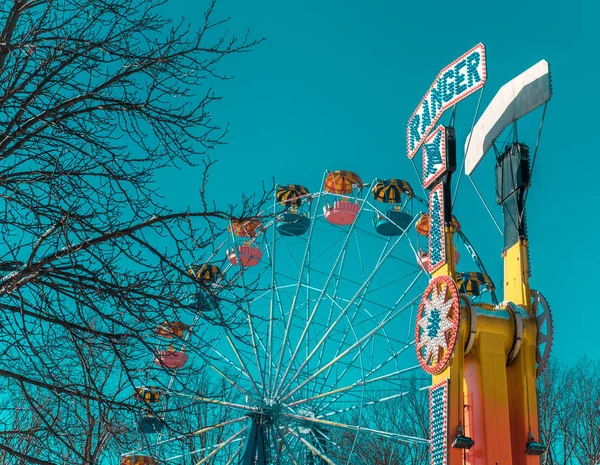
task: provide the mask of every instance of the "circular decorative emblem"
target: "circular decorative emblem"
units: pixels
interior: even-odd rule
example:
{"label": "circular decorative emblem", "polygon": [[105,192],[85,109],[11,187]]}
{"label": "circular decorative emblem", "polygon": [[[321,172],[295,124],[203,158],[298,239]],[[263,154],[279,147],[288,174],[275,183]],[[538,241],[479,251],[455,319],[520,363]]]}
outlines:
{"label": "circular decorative emblem", "polygon": [[531,289],[532,302],[532,311],[536,318],[537,328],[536,353],[537,370],[536,375],[539,376],[546,368],[550,355],[553,339],[553,325],[552,316],[549,304],[543,295],[539,292]]}
{"label": "circular decorative emblem", "polygon": [[458,336],[458,332],[460,317],[460,303],[458,290],[456,284],[450,276],[437,276],[431,280],[422,297],[416,319],[415,342],[417,357],[422,368],[430,374],[438,374],[446,368],[454,350]]}

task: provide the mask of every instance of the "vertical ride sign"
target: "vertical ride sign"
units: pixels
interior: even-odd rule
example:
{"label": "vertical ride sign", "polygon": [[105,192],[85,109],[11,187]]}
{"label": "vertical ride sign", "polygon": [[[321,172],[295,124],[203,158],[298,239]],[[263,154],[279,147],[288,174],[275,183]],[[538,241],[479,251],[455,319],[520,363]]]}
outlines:
{"label": "vertical ride sign", "polygon": [[407,127],[407,156],[412,159],[426,138],[437,123],[444,111],[451,107],[483,86],[486,80],[486,61],[484,44],[480,43],[442,69],[410,118]]}

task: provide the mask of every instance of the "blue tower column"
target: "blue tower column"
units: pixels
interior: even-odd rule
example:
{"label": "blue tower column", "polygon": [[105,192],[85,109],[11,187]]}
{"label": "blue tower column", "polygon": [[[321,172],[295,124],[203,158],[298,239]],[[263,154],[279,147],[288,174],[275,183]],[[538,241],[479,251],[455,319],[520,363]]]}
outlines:
{"label": "blue tower column", "polygon": [[266,435],[265,426],[260,418],[254,418],[251,425],[246,441],[244,451],[239,462],[239,465],[267,465],[267,461],[265,455],[265,445]]}

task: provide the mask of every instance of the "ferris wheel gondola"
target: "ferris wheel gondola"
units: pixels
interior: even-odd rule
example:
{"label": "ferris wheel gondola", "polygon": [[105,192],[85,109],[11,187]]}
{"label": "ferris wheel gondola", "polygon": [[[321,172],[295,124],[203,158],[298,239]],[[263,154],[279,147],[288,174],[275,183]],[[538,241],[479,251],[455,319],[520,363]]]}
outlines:
{"label": "ferris wheel gondola", "polygon": [[373,219],[375,230],[380,234],[387,236],[396,236],[401,235],[412,222],[413,217],[410,212],[407,205],[410,200],[414,197],[414,191],[407,181],[399,179],[389,179],[379,181],[373,186],[372,195],[375,200],[389,205],[383,215],[377,213]]}

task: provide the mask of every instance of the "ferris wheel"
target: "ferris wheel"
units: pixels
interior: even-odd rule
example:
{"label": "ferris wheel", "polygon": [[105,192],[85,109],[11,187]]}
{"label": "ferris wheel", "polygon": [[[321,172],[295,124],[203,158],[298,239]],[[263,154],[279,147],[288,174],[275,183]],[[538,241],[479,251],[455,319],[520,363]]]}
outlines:
{"label": "ferris wheel", "polygon": [[[228,239],[216,250],[211,262],[189,268],[198,282],[189,303],[199,313],[188,322],[173,321],[160,324],[155,335],[165,343],[155,353],[155,365],[165,371],[160,387],[144,384],[136,387],[134,394],[144,410],[137,422],[143,446],[122,455],[121,465],[170,463],[258,465],[277,464],[360,464],[377,455],[386,463],[399,460],[405,448],[428,448],[427,425],[421,431],[409,425],[411,411],[402,407],[404,401],[427,388],[429,377],[424,377],[414,354],[415,317],[424,288],[429,281],[427,244],[422,238],[429,232],[425,201],[416,195],[409,183],[400,179],[375,180],[366,184],[352,171],[332,171],[324,174],[319,192],[312,192],[298,184],[276,186],[272,208],[259,219],[230,222]],[[461,233],[464,261],[472,260],[475,272],[465,273],[459,285],[462,292],[475,296],[495,289],[465,235]],[[199,330],[200,314],[228,313],[228,306],[241,299],[247,306],[235,315],[237,331],[221,327]],[[203,356],[188,356],[188,348],[211,330],[214,341]],[[201,366],[206,376],[196,379],[185,374],[186,366]]]}

